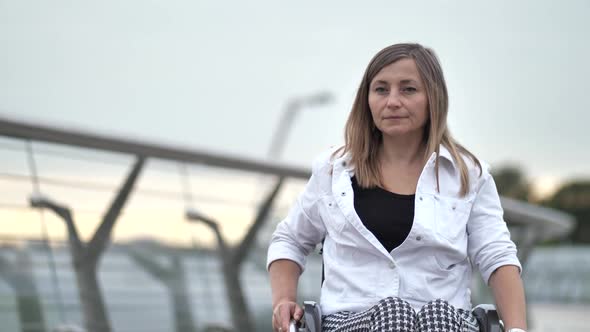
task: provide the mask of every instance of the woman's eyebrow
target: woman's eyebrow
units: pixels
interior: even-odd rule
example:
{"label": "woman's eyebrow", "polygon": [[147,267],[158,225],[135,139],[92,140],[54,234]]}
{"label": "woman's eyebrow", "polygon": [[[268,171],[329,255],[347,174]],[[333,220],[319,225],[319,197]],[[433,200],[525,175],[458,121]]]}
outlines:
{"label": "woman's eyebrow", "polygon": [[412,79],[403,79],[405,80],[401,80],[400,83],[405,84],[418,84],[418,82],[416,80]]}
{"label": "woman's eyebrow", "polygon": [[370,85],[374,85],[381,84],[388,85],[389,83],[387,81],[381,80],[377,80],[375,81]]}

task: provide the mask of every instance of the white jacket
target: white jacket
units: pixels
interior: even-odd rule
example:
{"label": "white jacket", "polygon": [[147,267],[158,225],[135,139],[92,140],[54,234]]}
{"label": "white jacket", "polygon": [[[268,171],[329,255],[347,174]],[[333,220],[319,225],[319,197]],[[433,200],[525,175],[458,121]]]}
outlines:
{"label": "white jacket", "polygon": [[323,255],[325,279],[321,289],[321,308],[324,315],[342,311],[361,311],[369,308],[381,299],[389,296],[402,298],[418,310],[429,301],[440,298],[446,300],[456,308],[471,309],[470,290],[472,266],[477,267],[486,283],[494,270],[503,265],[513,265],[521,267],[516,255],[516,249],[503,219],[503,213],[496,187],[487,165],[482,163],[483,173],[480,177],[478,169],[469,158],[464,158],[469,170],[470,186],[467,196],[460,197],[460,173],[448,150],[441,145],[439,164],[440,194],[437,190],[434,163],[436,155],[430,157],[419,178],[416,191],[414,221],[409,235],[400,246],[388,252],[364,225],[355,211],[351,180],[354,170],[349,165],[349,155],[331,160],[329,153],[314,162],[312,175],[304,190],[284,220],[277,225],[268,252],[267,267],[277,259],[290,259],[304,269],[307,256],[324,237]]}

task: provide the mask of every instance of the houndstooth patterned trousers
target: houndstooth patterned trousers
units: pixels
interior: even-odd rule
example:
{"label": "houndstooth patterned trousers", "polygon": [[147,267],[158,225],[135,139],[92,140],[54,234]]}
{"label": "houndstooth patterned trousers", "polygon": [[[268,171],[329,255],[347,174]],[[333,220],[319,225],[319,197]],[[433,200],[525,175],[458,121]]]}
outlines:
{"label": "houndstooth patterned trousers", "polygon": [[474,316],[468,311],[461,309],[456,309],[446,301],[438,299],[427,303],[417,314],[409,303],[399,298],[387,297],[371,308],[361,312],[356,313],[344,311],[322,317],[322,331],[327,332],[479,332],[479,326]]}

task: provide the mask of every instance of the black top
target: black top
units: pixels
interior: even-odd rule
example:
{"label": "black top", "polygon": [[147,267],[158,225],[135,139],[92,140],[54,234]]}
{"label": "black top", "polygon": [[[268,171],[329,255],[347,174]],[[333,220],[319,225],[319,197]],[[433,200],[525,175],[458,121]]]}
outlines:
{"label": "black top", "polygon": [[379,187],[364,189],[359,186],[354,176],[351,180],[354,193],[354,205],[356,212],[367,229],[372,232],[385,248],[388,252],[401,245],[408,235],[412,227],[414,215],[414,203],[415,195],[405,195],[393,193]]}

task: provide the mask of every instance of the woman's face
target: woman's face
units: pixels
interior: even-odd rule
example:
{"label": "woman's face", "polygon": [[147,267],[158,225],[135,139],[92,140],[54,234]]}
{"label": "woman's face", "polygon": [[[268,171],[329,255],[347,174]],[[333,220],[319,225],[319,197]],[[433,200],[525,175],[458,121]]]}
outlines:
{"label": "woman's face", "polygon": [[404,58],[389,65],[380,70],[371,82],[369,87],[368,102],[375,126],[382,132],[383,136],[396,137],[413,136],[422,137],[429,116],[428,109],[428,100],[425,87],[419,73],[414,60],[409,58]]}

